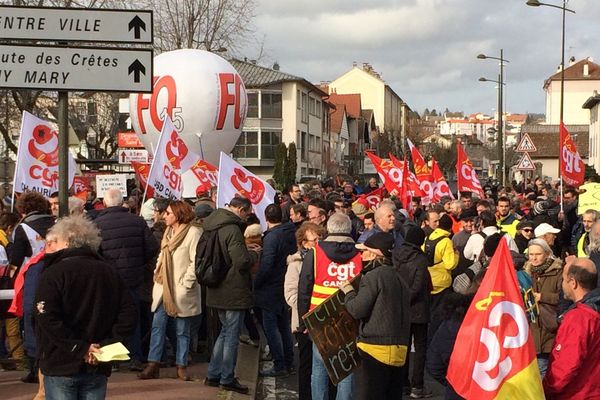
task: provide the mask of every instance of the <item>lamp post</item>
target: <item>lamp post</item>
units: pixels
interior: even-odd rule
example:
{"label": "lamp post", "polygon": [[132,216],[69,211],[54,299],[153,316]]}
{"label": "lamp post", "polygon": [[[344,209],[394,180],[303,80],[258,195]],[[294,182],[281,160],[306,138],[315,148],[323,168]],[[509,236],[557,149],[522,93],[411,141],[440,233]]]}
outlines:
{"label": "lamp post", "polygon": [[491,59],[499,61],[500,69],[499,77],[497,81],[484,78],[480,78],[479,81],[486,82],[494,82],[498,84],[498,112],[497,145],[499,168],[501,175],[501,181],[503,186],[506,186],[506,172],[504,156],[504,141],[503,118],[503,88],[505,84],[504,81],[504,64],[510,62],[503,57],[503,49],[500,49],[500,57],[489,56],[482,54],[477,55],[477,59]]}
{"label": "lamp post", "polygon": [[575,11],[570,9],[566,8],[567,0],[563,0],[563,5],[561,6],[539,2],[538,0],[529,0],[525,3],[529,6],[535,7],[544,6],[555,8],[562,10],[562,26],[561,49],[561,68],[560,101],[560,123],[563,124],[564,104],[564,80],[565,60],[564,62],[565,54],[565,29],[566,13],[567,11],[575,14]]}

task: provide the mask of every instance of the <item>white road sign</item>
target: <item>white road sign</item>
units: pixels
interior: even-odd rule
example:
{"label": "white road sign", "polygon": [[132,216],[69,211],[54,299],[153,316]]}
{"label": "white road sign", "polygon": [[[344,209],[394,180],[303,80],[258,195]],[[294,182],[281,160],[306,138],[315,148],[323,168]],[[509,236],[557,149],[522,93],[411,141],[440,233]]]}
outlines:
{"label": "white road sign", "polygon": [[147,150],[143,149],[119,149],[117,152],[118,160],[119,164],[131,164],[132,161],[136,162],[147,163],[152,163],[152,158]]}
{"label": "white road sign", "polygon": [[523,171],[532,170],[536,170],[534,163],[528,153],[523,153],[523,155],[517,166],[517,169]]}
{"label": "white road sign", "polygon": [[537,150],[536,146],[535,146],[530,137],[526,132],[522,137],[515,151],[518,152],[536,152]]}
{"label": "white road sign", "polygon": [[0,39],[62,41],[118,42],[148,44],[152,43],[153,34],[152,11],[146,10],[117,10],[103,9],[32,7],[2,6],[0,10]]}
{"label": "white road sign", "polygon": [[18,45],[0,45],[0,88],[91,91],[144,92],[152,92],[152,79],[153,73],[152,66],[153,54],[151,49],[113,49],[85,47],[38,46]]}

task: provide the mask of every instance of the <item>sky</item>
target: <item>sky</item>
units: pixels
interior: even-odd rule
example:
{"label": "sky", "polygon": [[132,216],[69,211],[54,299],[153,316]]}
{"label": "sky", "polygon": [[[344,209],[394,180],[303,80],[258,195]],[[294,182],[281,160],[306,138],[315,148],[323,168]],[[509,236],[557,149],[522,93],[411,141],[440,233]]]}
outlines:
{"label": "sky", "polygon": [[[259,63],[267,66],[277,60],[282,71],[303,77],[314,83],[333,80],[351,69],[353,61],[370,63],[392,89],[414,110],[421,113],[425,108],[456,111],[493,113],[497,105],[497,89],[494,83],[478,81],[479,76],[497,80],[500,68],[497,61],[476,59],[479,53],[498,57],[501,49],[509,62],[505,69],[506,112],[515,113],[543,113],[545,108],[544,80],[557,71],[561,55],[561,10],[548,7],[530,7],[520,0],[257,0],[255,27],[258,38],[263,38],[266,55]],[[572,55],[578,60],[588,57],[600,64],[600,0],[569,0],[568,5],[576,14],[567,13],[565,55],[566,64]],[[563,5],[561,0],[545,0],[548,4]]]}

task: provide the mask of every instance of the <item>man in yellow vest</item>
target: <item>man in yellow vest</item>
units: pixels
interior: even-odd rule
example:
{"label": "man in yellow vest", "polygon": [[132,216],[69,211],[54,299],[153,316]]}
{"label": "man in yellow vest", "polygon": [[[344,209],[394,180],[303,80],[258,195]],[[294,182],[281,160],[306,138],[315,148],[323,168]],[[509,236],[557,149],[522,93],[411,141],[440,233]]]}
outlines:
{"label": "man in yellow vest", "polygon": [[507,233],[514,239],[516,235],[517,231],[517,226],[520,221],[519,217],[511,211],[511,201],[509,197],[503,196],[498,199],[497,208],[497,223],[499,228],[503,231]]}
{"label": "man in yellow vest", "polygon": [[[304,258],[299,278],[298,293],[298,315],[301,317],[324,301],[327,297],[336,292],[342,283],[350,280],[360,273],[362,266],[361,254],[355,247],[355,243],[351,236],[352,225],[348,216],[342,213],[334,213],[327,222],[327,230],[328,234],[325,239],[317,244],[313,250],[308,252]],[[328,399],[329,378],[321,356],[313,343],[313,355],[311,381],[312,400]],[[337,400],[352,399],[354,376],[351,374],[337,384]],[[300,318],[300,329],[305,331],[304,321]]]}
{"label": "man in yellow vest", "polygon": [[593,224],[599,219],[600,215],[598,211],[592,209],[588,209],[583,213],[582,218],[582,222],[584,230],[581,234],[577,241],[576,252],[577,257],[587,257],[588,254],[587,247],[590,241],[589,234]]}

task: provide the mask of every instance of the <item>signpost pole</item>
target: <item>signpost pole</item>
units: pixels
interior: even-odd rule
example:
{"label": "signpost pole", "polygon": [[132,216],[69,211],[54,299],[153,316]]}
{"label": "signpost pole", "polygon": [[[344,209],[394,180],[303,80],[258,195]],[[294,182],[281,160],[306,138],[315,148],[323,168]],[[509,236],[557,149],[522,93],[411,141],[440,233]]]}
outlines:
{"label": "signpost pole", "polygon": [[69,215],[68,204],[68,187],[69,173],[68,169],[69,165],[68,160],[68,125],[68,91],[58,91],[58,119],[59,131],[58,140],[59,162],[59,216],[62,217]]}

